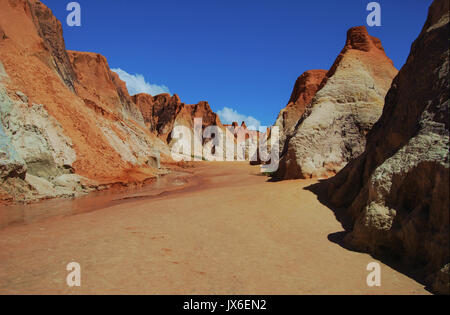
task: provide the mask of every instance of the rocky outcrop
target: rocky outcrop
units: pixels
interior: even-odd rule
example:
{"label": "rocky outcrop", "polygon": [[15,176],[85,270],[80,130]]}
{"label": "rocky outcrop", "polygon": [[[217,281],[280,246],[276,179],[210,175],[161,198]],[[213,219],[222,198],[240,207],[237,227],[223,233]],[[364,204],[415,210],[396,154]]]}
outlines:
{"label": "rocky outcrop", "polygon": [[93,53],[83,52],[67,51],[74,70],[77,75],[78,80],[76,85],[76,93],[83,99],[87,106],[91,106],[95,103],[94,111],[103,111],[103,114],[108,113],[119,115],[121,119],[126,119],[135,121],[143,124],[143,118],[139,109],[131,98],[124,82],[120,80],[118,75],[110,70],[109,66],[105,57],[99,54]]}
{"label": "rocky outcrop", "polygon": [[133,96],[132,98],[139,108],[144,118],[146,124],[150,130],[166,141],[170,143],[172,128],[177,124],[189,127],[193,127],[193,122],[194,118],[202,118],[203,128],[214,125],[223,127],[217,114],[212,111],[208,103],[203,101],[193,105],[189,105],[182,103],[178,95],[161,94],[154,96],[143,93]]}
{"label": "rocky outcrop", "polygon": [[62,34],[62,27],[60,22],[55,18],[50,10],[38,0],[24,0],[12,1],[2,0],[1,5],[2,9],[0,13],[0,39],[3,45],[16,46],[26,51],[30,54],[34,54],[45,66],[56,72],[66,86],[73,91],[76,77],[66,51],[65,44]]}
{"label": "rocky outcrop", "polygon": [[365,147],[365,136],[381,115],[385,96],[397,71],[394,67],[392,61],[386,56],[379,40],[369,35],[365,27],[353,27],[348,31],[346,45],[325,77],[317,88],[317,83],[321,77],[320,73],[308,96],[311,96],[314,90],[318,90],[310,103],[303,109],[304,113],[297,122],[291,135],[286,139],[286,143],[283,149],[279,168],[275,175],[279,179],[322,177],[334,175],[345,166],[348,162],[361,154]]}
{"label": "rocky outcrop", "polygon": [[141,112],[128,95],[125,85],[116,74],[111,72],[105,58],[97,54],[66,51],[61,26],[48,8],[37,0],[0,1],[0,118],[0,201],[26,201],[61,196],[73,196],[110,183],[127,183],[154,177],[158,172],[159,156],[169,156],[169,147],[146,129]]}
{"label": "rocky outcrop", "polygon": [[261,134],[258,130],[254,130],[248,129],[245,122],[243,121],[240,126],[237,122],[233,122],[232,124],[228,125],[224,125],[224,126],[229,132],[233,134],[237,141],[241,142],[242,141],[246,141],[244,140],[251,139],[257,141]]}
{"label": "rocky outcrop", "polygon": [[[180,146],[191,146],[191,152],[187,158],[196,157],[199,159],[208,159],[211,153],[215,151],[213,143],[208,139],[203,139],[202,134],[208,126],[217,126],[223,134],[223,143],[225,143],[227,135],[218,115],[212,111],[208,102],[202,101],[197,104],[190,105],[182,103],[178,95],[161,94],[153,96],[144,93],[132,96],[132,99],[138,106],[143,116],[147,128],[165,142],[171,147],[176,144]],[[192,144],[189,144],[184,140],[173,139],[173,131],[176,126],[185,126],[191,133]],[[202,118],[202,130],[198,132],[197,137],[194,134],[194,118]],[[196,147],[201,148],[202,152],[194,152]],[[234,149],[229,146],[229,150]]]}
{"label": "rocky outcrop", "polygon": [[412,46],[410,55],[405,65],[394,80],[392,86],[387,95],[383,114],[367,136],[367,147],[360,157],[350,163],[335,177],[327,182],[329,198],[336,207],[347,208],[347,217],[351,219],[352,229],[345,239],[346,244],[358,250],[367,251],[377,255],[400,257],[409,268],[416,269],[423,272],[437,293],[449,294],[449,164],[449,12],[449,2],[445,0],[435,0],[430,8],[428,18],[422,32]]}
{"label": "rocky outcrop", "polygon": [[304,72],[297,80],[287,106],[280,112],[275,124],[280,130],[280,147],[283,148],[287,137],[293,132],[294,128],[299,120],[305,112],[307,106],[315,96],[317,92],[322,86],[328,71],[324,70],[312,70]]}
{"label": "rocky outcrop", "polygon": [[[217,126],[224,137],[221,141],[223,148],[223,159],[238,159],[243,160],[249,157],[250,152],[254,151],[253,147],[256,148],[258,139],[260,132],[248,129],[244,122],[239,126],[238,122],[231,125],[223,125],[218,115],[212,111],[208,103],[203,101],[196,104],[190,105],[182,103],[178,95],[161,94],[153,96],[143,93],[132,96],[132,100],[139,108],[141,112],[147,128],[163,140],[171,147],[176,144],[181,145],[177,140],[172,139],[172,132],[176,126],[183,126],[188,128],[191,132],[192,142],[190,146],[192,151],[189,157],[199,158],[200,153],[203,160],[209,160],[215,151],[215,146],[211,139],[206,138],[202,138],[202,134],[209,126]],[[202,118],[202,128],[197,137],[193,134],[195,118]],[[200,147],[203,152],[194,152],[196,146]],[[189,144],[182,141],[184,146]]]}

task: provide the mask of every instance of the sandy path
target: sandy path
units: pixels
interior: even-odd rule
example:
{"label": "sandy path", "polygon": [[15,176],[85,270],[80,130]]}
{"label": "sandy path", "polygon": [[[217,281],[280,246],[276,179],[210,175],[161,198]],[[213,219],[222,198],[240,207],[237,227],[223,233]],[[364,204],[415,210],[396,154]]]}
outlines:
{"label": "sandy path", "polygon": [[[200,186],[157,198],[129,200],[125,203],[91,212],[60,218],[52,218],[26,225],[8,227],[0,231],[0,294],[17,293],[97,294],[114,293],[157,294],[427,294],[422,285],[382,263],[382,287],[370,288],[366,286],[367,264],[375,260],[368,255],[349,251],[328,240],[328,235],[343,230],[331,211],[320,203],[312,192],[303,189],[314,181],[290,181],[271,183],[264,176],[257,176],[258,168],[241,163],[205,163],[194,171]],[[67,275],[66,266],[72,260],[81,264],[82,286],[78,288],[68,288],[65,281]]]}

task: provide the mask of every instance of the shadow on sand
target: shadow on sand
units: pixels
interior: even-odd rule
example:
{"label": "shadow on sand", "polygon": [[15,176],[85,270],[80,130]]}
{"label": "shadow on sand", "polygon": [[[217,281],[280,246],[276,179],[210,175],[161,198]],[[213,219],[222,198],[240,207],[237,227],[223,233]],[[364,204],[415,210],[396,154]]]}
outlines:
{"label": "shadow on sand", "polygon": [[[308,190],[316,195],[319,202],[331,210],[334,214],[338,222],[340,222],[344,230],[339,232],[329,234],[327,237],[330,242],[337,244],[343,248],[350,251],[362,252],[354,249],[345,242],[345,237],[353,230],[353,223],[350,217],[347,213],[347,209],[334,207],[330,202],[328,198],[327,187],[327,180],[320,180],[319,183],[313,184],[303,189]],[[375,254],[365,252],[375,259],[380,261],[395,270],[413,279],[424,286],[426,290],[432,293],[431,287],[427,283],[425,275],[419,271],[421,266],[415,266],[411,267],[407,261],[404,261],[398,256],[386,254],[387,255],[373,255]],[[277,180],[269,180],[272,181],[279,181]]]}

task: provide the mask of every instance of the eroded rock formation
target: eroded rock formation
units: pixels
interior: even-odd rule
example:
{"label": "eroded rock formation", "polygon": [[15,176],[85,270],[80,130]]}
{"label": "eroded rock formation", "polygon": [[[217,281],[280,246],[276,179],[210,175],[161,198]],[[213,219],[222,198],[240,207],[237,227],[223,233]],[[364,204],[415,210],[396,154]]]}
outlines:
{"label": "eroded rock formation", "polygon": [[[226,136],[226,129],[222,124],[218,115],[212,111],[208,102],[202,101],[197,104],[188,104],[182,103],[178,95],[161,94],[154,96],[143,93],[135,95],[131,98],[137,105],[141,111],[147,128],[165,142],[171,147],[175,144],[181,146],[190,146],[191,150],[189,155],[198,159],[207,159],[210,154],[215,151],[213,144],[208,137],[203,137],[203,134],[208,127],[212,126],[216,126],[223,135],[222,143],[226,143],[226,139],[233,141],[230,136]],[[172,138],[172,132],[176,126],[184,126],[190,131],[191,135],[192,143],[188,144],[187,138],[178,140]],[[201,117],[202,123],[201,128],[195,136],[194,131],[194,120]],[[224,150],[233,150],[230,144],[227,149],[224,144]],[[202,150],[194,152],[196,146]]]}
{"label": "eroded rock formation", "polygon": [[181,102],[179,96],[175,94],[171,96],[168,94],[162,94],[153,96],[144,93],[132,96],[132,98],[141,111],[146,124],[150,130],[166,141],[170,142],[170,135],[175,125],[183,125],[192,128],[193,124],[195,118],[202,118],[203,129],[209,126],[218,126],[222,128],[223,126],[218,115],[212,111],[208,102],[202,101],[197,104],[189,105]]}
{"label": "eroded rock formation", "polygon": [[145,127],[142,115],[129,96],[124,83],[110,70],[105,58],[97,54],[70,52],[66,51],[60,22],[54,17],[49,9],[38,0],[0,0],[0,129],[0,201],[28,201],[43,198],[74,195],[94,189],[99,185],[119,182],[124,183],[144,180],[156,175],[159,156],[169,154],[169,148]]}
{"label": "eroded rock formation", "polygon": [[365,136],[381,115],[385,96],[397,71],[392,62],[386,55],[379,39],[369,36],[364,26],[351,28],[348,32],[345,46],[333,65],[319,85],[323,73],[319,72],[314,80],[310,90],[305,92],[300,99],[300,103],[305,102],[318,90],[309,104],[298,107],[296,115],[303,112],[290,136],[289,132],[283,149],[279,168],[275,176],[282,179],[325,177],[333,175],[343,168],[350,160],[355,158],[362,153],[365,147]]}
{"label": "eroded rock formation", "polygon": [[405,65],[394,80],[392,86],[387,95],[383,114],[367,136],[367,147],[361,156],[347,165],[338,175],[327,182],[330,201],[337,207],[348,208],[347,215],[354,225],[345,240],[348,245],[356,249],[370,252],[379,255],[401,257],[410,268],[415,268],[425,273],[429,282],[437,293],[449,294],[449,105],[449,2],[445,0],[435,0],[430,8],[428,18],[422,32],[412,46],[410,55]]}

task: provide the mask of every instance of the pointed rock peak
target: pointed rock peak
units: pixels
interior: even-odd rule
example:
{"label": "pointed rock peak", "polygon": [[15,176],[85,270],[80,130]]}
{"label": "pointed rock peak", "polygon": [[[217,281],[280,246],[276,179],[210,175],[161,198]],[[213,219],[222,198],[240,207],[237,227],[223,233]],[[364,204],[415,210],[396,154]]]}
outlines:
{"label": "pointed rock peak", "polygon": [[153,96],[147,93],[139,93],[132,96],[132,97],[137,99],[140,98],[153,98]]}
{"label": "pointed rock peak", "polygon": [[166,93],[162,93],[162,94],[155,95],[154,98],[155,101],[160,100],[165,100],[167,102],[170,98],[171,100],[171,98],[170,94]]}
{"label": "pointed rock peak", "polygon": [[198,106],[203,107],[208,110],[210,110],[210,107],[208,102],[206,101],[200,101],[198,104]]}
{"label": "pointed rock peak", "polygon": [[236,122],[233,122],[232,125],[232,127],[236,128],[240,125]]}
{"label": "pointed rock peak", "polygon": [[174,94],[171,99],[171,101],[177,103],[181,103],[181,101],[180,97],[176,94]]}
{"label": "pointed rock peak", "polygon": [[422,32],[428,32],[441,27],[449,23],[450,17],[450,2],[447,0],[435,0],[431,5],[429,9],[428,19]]}
{"label": "pointed rock peak", "polygon": [[244,121],[243,121],[241,125],[241,127],[245,128],[246,130],[247,128],[247,127]]}
{"label": "pointed rock peak", "polygon": [[304,72],[299,78],[300,80],[304,80],[306,81],[309,79],[314,79],[318,77],[321,78],[326,74],[328,70],[318,69],[314,69],[316,70],[309,70]]}
{"label": "pointed rock peak", "polygon": [[348,30],[347,34],[346,49],[354,49],[364,51],[369,51],[375,48],[384,51],[380,39],[370,36],[365,26],[359,26],[357,27],[353,27]]}
{"label": "pointed rock peak", "polygon": [[136,105],[140,106],[145,104],[146,105],[151,105],[154,103],[154,99],[152,95],[145,93],[140,93],[132,96],[132,100]]}
{"label": "pointed rock peak", "polygon": [[314,96],[324,79],[325,79],[328,72],[327,70],[310,70],[303,73],[297,80],[290,98],[289,103],[295,103],[300,102],[300,105],[304,105],[310,102]]}

